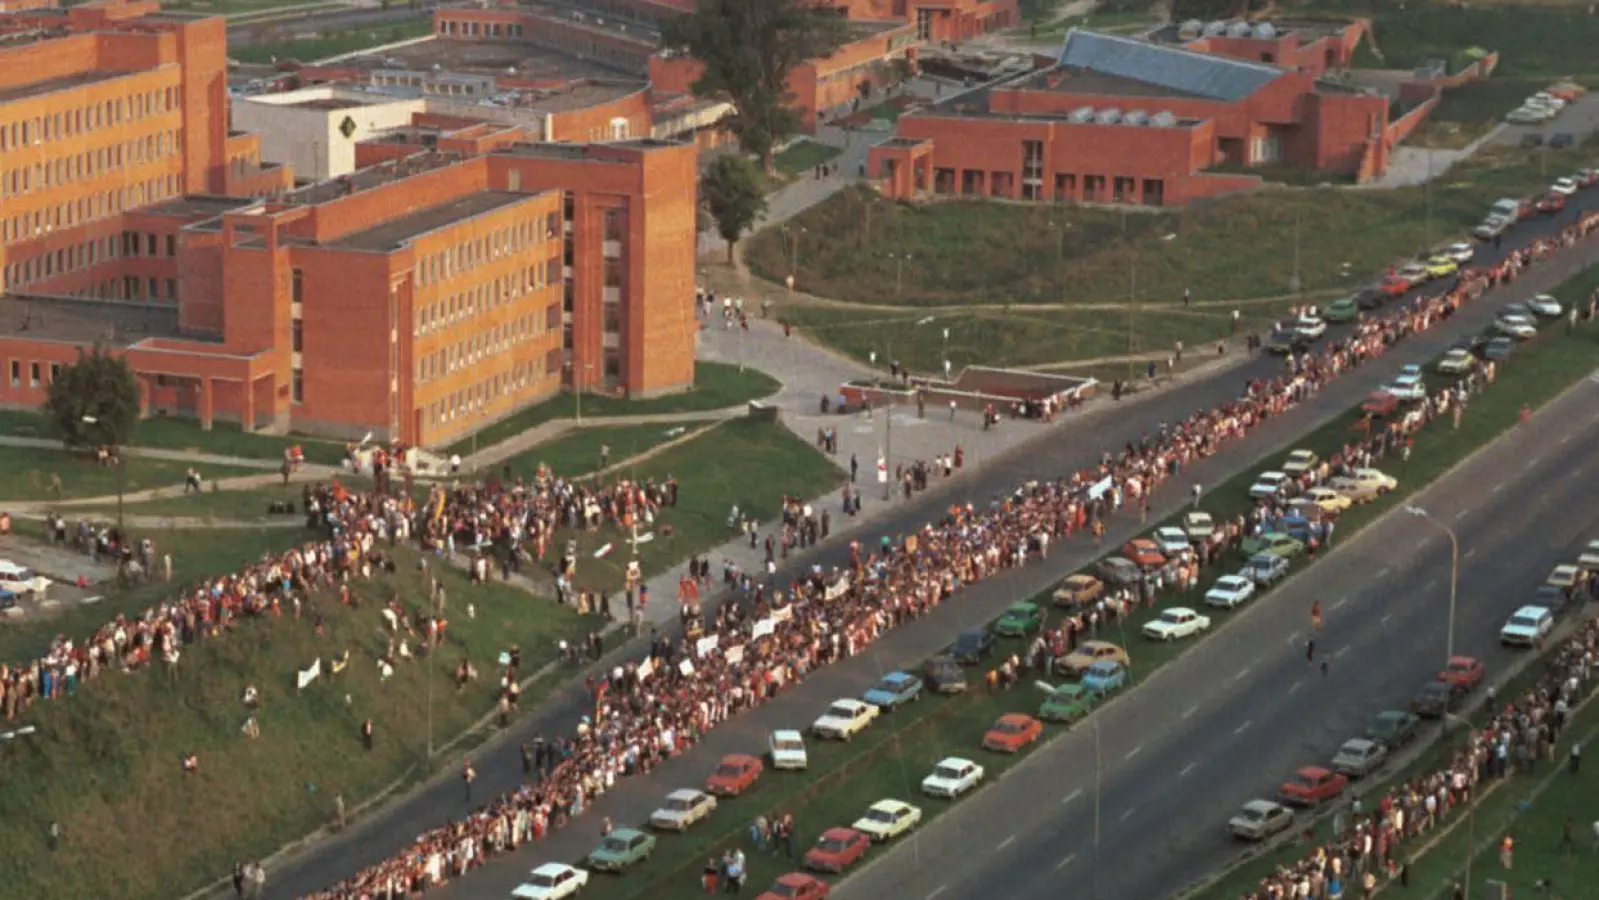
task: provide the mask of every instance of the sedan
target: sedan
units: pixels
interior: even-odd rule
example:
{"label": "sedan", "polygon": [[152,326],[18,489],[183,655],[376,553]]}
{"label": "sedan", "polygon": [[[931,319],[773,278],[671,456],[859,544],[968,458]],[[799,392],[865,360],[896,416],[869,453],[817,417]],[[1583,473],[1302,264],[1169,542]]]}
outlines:
{"label": "sedan", "polygon": [[1316,467],[1319,463],[1319,457],[1312,451],[1304,449],[1298,449],[1291,452],[1285,460],[1281,468],[1285,474],[1296,476],[1302,475]]}
{"label": "sedan", "polygon": [[593,870],[604,872],[620,872],[649,858],[657,844],[655,836],[630,828],[615,829],[603,838],[598,847],[588,855],[587,864]]}
{"label": "sedan", "polygon": [[998,752],[1011,753],[1019,752],[1022,748],[1038,740],[1042,733],[1042,723],[1037,719],[1026,715],[1013,713],[1001,716],[985,734],[982,743],[984,749]]}
{"label": "sedan", "polygon": [[1365,738],[1355,738],[1347,741],[1342,745],[1332,761],[1332,768],[1337,772],[1352,778],[1362,778],[1380,767],[1387,757],[1387,750],[1384,744]]}
{"label": "sedan", "polygon": [[1289,477],[1286,473],[1278,471],[1269,471],[1259,474],[1248,492],[1250,497],[1259,500],[1269,499],[1279,496],[1290,481]]}
{"label": "sedan", "polygon": [[1476,253],[1476,247],[1472,244],[1463,241],[1453,243],[1441,249],[1440,254],[1448,257],[1460,265],[1464,265],[1473,261]]}
{"label": "sedan", "polygon": [[1459,264],[1452,258],[1446,255],[1439,254],[1428,258],[1424,263],[1429,277],[1434,279],[1447,277],[1454,274],[1458,271]]}
{"label": "sedan", "polygon": [[1290,565],[1288,558],[1261,553],[1251,557],[1240,574],[1249,577],[1262,587],[1268,587],[1287,576]]}
{"label": "sedan", "polygon": [[664,830],[684,831],[689,827],[710,815],[718,807],[716,798],[699,790],[689,789],[680,789],[668,795],[663,806],[652,813],[649,822],[652,827]]}
{"label": "sedan", "polygon": [[1500,236],[1509,228],[1513,220],[1505,216],[1493,215],[1487,218],[1473,230],[1473,236],[1483,240],[1490,240]]}
{"label": "sedan", "polygon": [[1401,375],[1381,389],[1402,400],[1413,401],[1424,399],[1426,395],[1426,386],[1422,378],[1418,375]]}
{"label": "sedan", "polygon": [[1110,557],[1100,561],[1097,567],[1104,581],[1117,586],[1130,586],[1139,583],[1144,575],[1138,565],[1127,559],[1120,557]]}
{"label": "sedan", "polygon": [[871,841],[867,835],[850,828],[830,828],[822,833],[813,847],[805,854],[802,864],[806,868],[818,871],[839,874],[863,857]]}
{"label": "sedan", "polygon": [[806,873],[795,872],[782,875],[776,880],[771,888],[757,896],[756,900],[825,900],[830,894],[831,886],[828,882]]}
{"label": "sedan", "polygon": [[1251,598],[1255,590],[1255,583],[1250,579],[1237,574],[1220,577],[1207,592],[1204,601],[1207,606],[1232,609],[1242,604]]}
{"label": "sedan", "polygon": [[1512,614],[1501,630],[1500,643],[1507,646],[1532,647],[1539,647],[1552,630],[1554,623],[1553,613],[1547,608],[1536,606],[1524,606]]}
{"label": "sedan", "polygon": [[1567,199],[1565,195],[1558,193],[1550,193],[1544,197],[1539,199],[1535,206],[1539,213],[1552,215],[1560,212],[1565,208]]}
{"label": "sedan", "polygon": [[1526,301],[1526,306],[1528,310],[1537,315],[1552,318],[1559,317],[1563,311],[1561,304],[1556,298],[1549,294],[1542,293],[1534,296]]}
{"label": "sedan", "polygon": [[1232,835],[1245,840],[1260,841],[1291,827],[1293,820],[1293,812],[1281,804],[1270,801],[1257,799],[1246,803],[1235,816],[1229,820],[1228,829]]}
{"label": "sedan", "polygon": [[851,827],[855,830],[867,835],[873,842],[880,843],[890,840],[914,829],[923,817],[921,809],[905,802],[892,799],[884,799],[873,804]]}
{"label": "sedan", "polygon": [[849,741],[876,720],[880,712],[877,707],[869,703],[852,699],[842,699],[834,702],[824,714],[813,723],[812,730],[818,737]]}
{"label": "sedan", "polygon": [[1300,336],[1308,340],[1316,340],[1320,338],[1326,333],[1327,325],[1320,317],[1308,314],[1299,317],[1293,324],[1294,331]]}
{"label": "sedan", "polygon": [[1165,565],[1166,559],[1155,542],[1148,539],[1139,538],[1128,541],[1122,548],[1123,555],[1134,563],[1141,567],[1150,568],[1157,568]]}
{"label": "sedan", "polygon": [[1175,558],[1191,551],[1190,536],[1180,528],[1168,526],[1159,528],[1152,534],[1152,538],[1163,555],[1168,558]]}
{"label": "sedan", "polygon": [[907,672],[900,671],[890,673],[884,676],[871,688],[865,692],[862,699],[867,703],[887,711],[919,699],[923,684],[922,680]]}
{"label": "sedan", "polygon": [[1043,615],[1038,605],[1028,602],[1020,602],[1012,604],[995,623],[994,630],[997,635],[1008,637],[1022,637],[1041,628],[1043,624]]}
{"label": "sedan", "polygon": [[1049,695],[1042,703],[1036,717],[1043,721],[1065,723],[1073,722],[1088,715],[1097,704],[1100,697],[1079,685],[1068,685],[1051,687]]}
{"label": "sedan", "polygon": [[1104,593],[1104,584],[1097,578],[1091,575],[1080,573],[1066,577],[1059,588],[1055,591],[1052,598],[1057,605],[1068,606],[1082,606],[1096,602]]}
{"label": "sedan", "polygon": [[1250,557],[1260,554],[1292,558],[1303,552],[1305,548],[1302,542],[1285,533],[1268,532],[1258,536],[1245,539],[1240,546],[1241,551]]}
{"label": "sedan", "polygon": [[1322,511],[1329,513],[1338,513],[1347,509],[1353,504],[1349,498],[1330,488],[1319,486],[1307,490],[1302,498]]}
{"label": "sedan", "polygon": [[708,780],[706,788],[707,792],[719,796],[736,797],[754,784],[760,776],[764,767],[760,759],[744,754],[730,754],[722,758],[717,767]]}
{"label": "sedan", "polygon": [[1340,323],[1352,321],[1358,317],[1360,308],[1355,297],[1344,297],[1332,301],[1322,312],[1322,318],[1328,323]]}
{"label": "sedan", "polygon": [[1446,663],[1446,667],[1438,673],[1437,679],[1464,691],[1470,691],[1483,681],[1485,674],[1485,668],[1479,660],[1465,656],[1453,656]]}
{"label": "sedan", "polygon": [[1300,806],[1314,806],[1335,798],[1344,791],[1348,784],[1348,776],[1321,767],[1309,766],[1300,769],[1294,776],[1280,787],[1280,796],[1285,803]]}
{"label": "sedan", "polygon": [[799,731],[786,729],[772,731],[769,737],[769,750],[774,770],[805,770],[808,766],[808,757],[803,737]]}
{"label": "sedan", "polygon": [[1387,710],[1376,715],[1368,724],[1365,730],[1365,737],[1381,743],[1391,749],[1403,746],[1415,737],[1419,721],[1413,713],[1397,710]]}
{"label": "sedan", "polygon": [[1531,319],[1520,315],[1508,315],[1499,317],[1494,326],[1504,334],[1519,339],[1528,339],[1536,335],[1537,331],[1536,326]]}
{"label": "sedan", "polygon": [[587,885],[590,873],[569,865],[558,863],[546,863],[531,871],[529,880],[512,890],[512,897],[518,900],[561,900],[575,895]]}
{"label": "sedan", "polygon": [[1143,627],[1142,632],[1147,638],[1168,642],[1198,634],[1208,629],[1212,623],[1209,617],[1198,614],[1194,610],[1182,607],[1173,607],[1165,610],[1157,617],[1149,621]]}
{"label": "sedan", "polygon": [[938,763],[933,772],[922,781],[922,791],[932,796],[953,799],[970,790],[983,780],[985,772],[982,766],[963,758],[949,757]]}
{"label": "sedan", "polygon": [[1545,583],[1548,585],[1564,589],[1573,589],[1584,573],[1580,566],[1571,564],[1559,564],[1553,568]]}
{"label": "sedan", "polygon": [[975,665],[992,654],[993,636],[985,629],[977,629],[969,629],[960,633],[950,648],[949,655],[962,665]]}
{"label": "sedan", "polygon": [[1515,345],[1511,337],[1499,336],[1491,339],[1484,345],[1483,355],[1486,360],[1493,361],[1502,361],[1508,358],[1514,353]]}
{"label": "sedan", "polygon": [[952,656],[942,655],[929,660],[924,664],[923,677],[928,688],[939,694],[958,694],[964,692],[968,687],[964,671],[959,663]]}
{"label": "sedan", "polygon": [[1459,705],[1464,692],[1446,682],[1435,680],[1427,684],[1411,701],[1411,711],[1422,718],[1441,719]]}
{"label": "sedan", "polygon": [[1568,197],[1576,193],[1579,188],[1579,184],[1572,178],[1566,177],[1556,180],[1550,187],[1550,193],[1557,194]]}
{"label": "sedan", "polygon": [[1090,666],[1080,680],[1081,687],[1099,694],[1107,694],[1123,686],[1127,677],[1126,669],[1116,661],[1102,660]]}
{"label": "sedan", "polygon": [[1438,360],[1435,367],[1439,373],[1452,375],[1468,373],[1477,366],[1477,359],[1466,349],[1451,349]]}
{"label": "sedan", "polygon": [[1588,542],[1578,559],[1578,565],[1587,571],[1599,571],[1599,540]]}
{"label": "sedan", "polygon": [[1094,663],[1103,660],[1125,663],[1129,660],[1128,654],[1121,647],[1107,642],[1091,640],[1082,643],[1068,654],[1057,659],[1054,664],[1057,672],[1070,677],[1079,677]]}
{"label": "sedan", "polygon": [[1215,532],[1215,524],[1213,519],[1208,513],[1201,511],[1191,511],[1183,516],[1183,529],[1191,541],[1201,541],[1209,539]]}

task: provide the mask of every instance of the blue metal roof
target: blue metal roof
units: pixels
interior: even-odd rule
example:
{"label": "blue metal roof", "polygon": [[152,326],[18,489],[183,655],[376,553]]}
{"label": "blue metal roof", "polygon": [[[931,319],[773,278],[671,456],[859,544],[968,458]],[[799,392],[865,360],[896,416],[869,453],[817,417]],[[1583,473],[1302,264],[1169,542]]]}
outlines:
{"label": "blue metal roof", "polygon": [[1282,74],[1283,70],[1268,65],[1151,43],[1136,39],[1074,29],[1068,32],[1059,60],[1060,64],[1138,81],[1177,91],[1226,102],[1242,100]]}

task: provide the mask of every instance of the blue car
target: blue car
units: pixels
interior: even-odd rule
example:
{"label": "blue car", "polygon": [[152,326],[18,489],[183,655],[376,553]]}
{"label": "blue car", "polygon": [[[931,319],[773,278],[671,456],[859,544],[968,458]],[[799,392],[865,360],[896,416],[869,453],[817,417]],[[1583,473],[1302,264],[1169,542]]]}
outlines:
{"label": "blue car", "polygon": [[1286,534],[1303,543],[1308,543],[1311,536],[1312,523],[1302,516],[1288,515],[1279,518],[1272,522],[1269,531]]}
{"label": "blue car", "polygon": [[863,700],[883,710],[888,711],[919,699],[923,684],[922,679],[901,670],[884,675],[875,685],[864,693]]}
{"label": "blue car", "polygon": [[1085,672],[1080,681],[1080,685],[1087,690],[1100,694],[1107,694],[1125,685],[1127,674],[1125,668],[1113,660],[1101,660],[1092,664]]}

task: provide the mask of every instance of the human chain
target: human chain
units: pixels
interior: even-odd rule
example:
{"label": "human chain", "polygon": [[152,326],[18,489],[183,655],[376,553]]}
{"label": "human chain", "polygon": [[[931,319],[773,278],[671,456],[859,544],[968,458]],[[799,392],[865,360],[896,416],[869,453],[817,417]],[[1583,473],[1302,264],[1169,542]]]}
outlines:
{"label": "human chain", "polygon": [[[676,642],[654,637],[648,653],[592,682],[594,708],[570,737],[557,740],[527,783],[456,821],[427,832],[398,854],[304,900],[395,900],[416,895],[567,824],[622,779],[645,773],[691,747],[710,729],[803,680],[813,670],[859,653],[882,633],[952,598],[962,587],[1047,554],[1049,541],[1087,530],[1098,539],[1110,514],[1147,496],[1197,458],[1207,457],[1268,419],[1301,403],[1342,372],[1383,354],[1389,347],[1450,317],[1460,305],[1599,228],[1599,214],[1589,213],[1553,238],[1540,239],[1494,266],[1463,272],[1450,290],[1360,322],[1350,337],[1290,361],[1289,372],[1276,378],[1251,380],[1242,399],[1196,413],[1158,435],[1102,455],[1099,465],[1050,482],[1028,484],[991,509],[957,506],[898,546],[885,539],[876,549],[852,543],[849,565],[825,571],[817,567],[782,590],[759,584],[744,601],[723,604],[701,631]],[[1366,437],[1345,454],[1352,462],[1392,445],[1428,419],[1426,410],[1408,426],[1398,422]],[[1427,409],[1458,399],[1434,396]]]}

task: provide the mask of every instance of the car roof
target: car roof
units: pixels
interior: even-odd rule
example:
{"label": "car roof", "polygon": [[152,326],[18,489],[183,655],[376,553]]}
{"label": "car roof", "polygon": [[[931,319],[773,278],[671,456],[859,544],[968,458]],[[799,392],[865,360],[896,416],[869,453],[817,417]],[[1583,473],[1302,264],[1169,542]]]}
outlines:
{"label": "car roof", "polygon": [[887,681],[912,681],[916,680],[916,676],[903,671],[894,671],[885,675],[882,680]]}
{"label": "car roof", "polygon": [[1007,713],[998,718],[997,722],[1007,722],[1026,723],[1032,721],[1032,717],[1021,713]]}
{"label": "car roof", "polygon": [[703,795],[703,792],[697,789],[687,788],[674,790],[667,795],[667,799],[695,799]]}
{"label": "car roof", "polygon": [[1466,656],[1456,655],[1448,659],[1446,664],[1451,666],[1459,664],[1469,666],[1473,666],[1477,664],[1477,659]]}
{"label": "car roof", "polygon": [[1529,616],[1535,618],[1550,614],[1550,611],[1545,607],[1537,605],[1527,605],[1520,608],[1513,614],[1512,618],[1524,616]]}
{"label": "car roof", "polygon": [[862,701],[852,698],[841,698],[832,702],[829,706],[845,706],[853,709],[857,709],[869,705]]}
{"label": "car roof", "polygon": [[1103,658],[1095,661],[1090,667],[1090,670],[1095,669],[1105,669],[1109,668],[1120,669],[1120,663],[1114,659]]}
{"label": "car roof", "polygon": [[851,828],[845,827],[837,826],[828,829],[822,833],[822,838],[851,839],[861,835],[861,833]]}
{"label": "car roof", "polygon": [[1193,609],[1185,607],[1171,607],[1164,610],[1163,614],[1186,614],[1193,615],[1196,613]]}
{"label": "car roof", "polygon": [[944,766],[948,765],[955,766],[975,766],[976,764],[968,759],[953,756],[942,759],[936,766]]}
{"label": "car roof", "polygon": [[1229,582],[1235,584],[1248,584],[1252,583],[1246,577],[1236,574],[1224,575],[1217,579],[1217,584],[1224,582]]}
{"label": "car roof", "polygon": [[778,739],[784,739],[803,740],[802,734],[798,730],[790,729],[779,729],[772,732],[772,737]]}
{"label": "car roof", "polygon": [[897,811],[903,809],[909,808],[911,804],[895,799],[889,799],[885,798],[877,801],[871,805],[870,809],[877,809],[891,811]]}
{"label": "car roof", "polygon": [[540,865],[531,871],[533,875],[557,875],[573,869],[570,865],[562,863],[549,862]]}
{"label": "car roof", "polygon": [[1106,647],[1114,649],[1119,649],[1116,645],[1106,641],[1091,640],[1081,642],[1077,649],[1085,651],[1094,648]]}
{"label": "car roof", "polygon": [[1322,777],[1330,774],[1329,770],[1323,767],[1317,766],[1305,766],[1297,770],[1297,775],[1308,777]]}
{"label": "car roof", "polygon": [[1269,812],[1278,809],[1285,809],[1279,804],[1268,800],[1260,799],[1254,799],[1243,804],[1242,809],[1247,810],[1263,812]]}
{"label": "car roof", "polygon": [[1376,742],[1366,738],[1352,738],[1345,741],[1342,747],[1348,748],[1366,749],[1376,745]]}
{"label": "car roof", "polygon": [[636,836],[644,835],[645,833],[637,829],[629,827],[615,827],[608,836],[617,838],[630,839]]}
{"label": "car roof", "polygon": [[795,872],[791,872],[780,876],[776,879],[777,883],[795,887],[800,887],[820,880],[806,873]]}
{"label": "car roof", "polygon": [[733,763],[745,765],[753,763],[760,763],[757,758],[748,754],[739,753],[725,754],[721,759],[719,764],[724,764]]}

